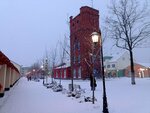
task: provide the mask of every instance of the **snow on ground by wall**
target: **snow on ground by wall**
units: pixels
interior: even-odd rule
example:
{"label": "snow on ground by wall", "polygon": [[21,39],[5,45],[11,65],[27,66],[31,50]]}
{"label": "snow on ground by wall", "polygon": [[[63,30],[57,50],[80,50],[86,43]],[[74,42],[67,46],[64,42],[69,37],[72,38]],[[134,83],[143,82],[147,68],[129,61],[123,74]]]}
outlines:
{"label": "snow on ground by wall", "polygon": [[[83,97],[77,99],[73,97],[67,97],[67,95],[60,92],[54,92],[50,89],[48,89],[42,85],[42,80],[39,82],[29,81],[28,82],[26,78],[21,78],[19,81],[10,91],[6,92],[4,97],[0,99],[0,113],[102,113],[102,82],[101,80],[97,80],[97,87],[95,92],[95,96],[97,100],[97,101],[94,105],[90,102],[87,102],[79,103],[79,101],[83,100],[84,96],[92,96],[92,93],[90,89],[90,82],[87,80],[84,81],[80,80],[76,81],[75,79],[74,84],[80,84],[81,86],[86,92]],[[136,85],[131,85],[130,82],[130,78],[116,78],[112,79],[106,79],[107,93],[108,104],[109,112],[112,113],[150,113],[150,78],[140,78],[136,79]],[[67,89],[68,89],[68,84],[71,83],[71,80],[62,80],[61,82],[63,86]],[[59,79],[55,81],[59,82]]]}

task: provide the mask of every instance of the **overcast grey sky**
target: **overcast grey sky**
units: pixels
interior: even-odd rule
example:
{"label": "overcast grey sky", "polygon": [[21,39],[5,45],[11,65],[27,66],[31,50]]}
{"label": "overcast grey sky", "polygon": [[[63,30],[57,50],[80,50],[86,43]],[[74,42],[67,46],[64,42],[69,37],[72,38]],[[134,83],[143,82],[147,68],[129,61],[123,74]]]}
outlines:
{"label": "overcast grey sky", "polygon": [[[83,6],[91,6],[91,0],[0,0],[0,50],[5,54],[12,60],[16,62],[21,65],[28,66],[29,66],[39,59],[42,58],[45,53],[46,48],[48,50],[53,49],[58,41],[63,39],[65,34],[69,35],[69,29],[67,23],[67,18],[69,18],[69,16],[76,16],[79,12],[80,7]],[[108,14],[107,11],[107,4],[109,4],[109,0],[93,0],[93,7],[99,10],[100,12],[100,22],[101,24],[103,18]]]}
{"label": "overcast grey sky", "polygon": [[[67,17],[72,16],[76,16],[79,12],[80,7],[83,6],[88,5],[86,6],[91,6],[91,0],[0,0],[0,50],[5,54],[12,60],[20,64],[20,65],[29,66],[35,62],[38,59],[42,58],[43,54],[45,53],[45,49],[47,49],[54,48],[56,44],[59,39],[63,39],[65,34],[69,35],[69,29],[67,23]],[[100,10],[100,14],[102,17],[105,13],[107,0],[94,0],[93,4],[94,8]]]}

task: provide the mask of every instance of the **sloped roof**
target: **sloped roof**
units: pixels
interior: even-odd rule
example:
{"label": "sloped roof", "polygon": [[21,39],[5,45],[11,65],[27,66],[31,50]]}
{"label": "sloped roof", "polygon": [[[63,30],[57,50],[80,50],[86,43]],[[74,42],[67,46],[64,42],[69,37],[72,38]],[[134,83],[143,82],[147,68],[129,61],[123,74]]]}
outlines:
{"label": "sloped roof", "polygon": [[150,67],[150,63],[146,63],[136,62],[136,63],[148,68]]}
{"label": "sloped roof", "polygon": [[[135,62],[140,63],[138,62],[143,63],[150,63],[150,48],[134,48],[133,51],[133,57]],[[124,50],[119,50],[121,51],[117,51],[111,52],[111,54],[107,56],[112,56],[112,60],[111,58],[110,62],[114,62],[118,60],[122,55],[126,53],[129,54],[128,51]]]}
{"label": "sloped roof", "polygon": [[113,56],[111,60],[113,62],[118,60],[116,59],[118,59],[124,54],[122,53],[115,53],[117,54],[113,54]]}
{"label": "sloped roof", "polygon": [[122,51],[120,52],[114,53],[112,56],[112,60],[111,58],[110,62],[114,62],[118,60],[119,58],[125,54],[129,54],[128,53],[127,51]]}
{"label": "sloped roof", "polygon": [[62,65],[55,66],[55,69],[64,68],[70,67],[70,59],[67,58],[63,60],[65,61],[62,63]]}
{"label": "sloped roof", "polygon": [[0,52],[0,63],[1,65],[5,64],[9,67],[13,68],[15,70],[19,73],[18,69],[14,66],[14,63],[13,65],[7,56],[5,56],[5,55],[1,50]]}
{"label": "sloped roof", "polygon": [[113,57],[111,56],[105,56],[103,57],[104,61],[108,59],[109,60]]}

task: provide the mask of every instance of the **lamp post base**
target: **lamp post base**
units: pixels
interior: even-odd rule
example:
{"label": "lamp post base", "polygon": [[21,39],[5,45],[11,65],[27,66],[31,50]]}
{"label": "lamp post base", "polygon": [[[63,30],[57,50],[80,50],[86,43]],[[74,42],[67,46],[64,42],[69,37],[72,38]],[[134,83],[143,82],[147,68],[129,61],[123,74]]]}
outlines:
{"label": "lamp post base", "polygon": [[104,94],[103,99],[103,113],[109,113],[108,108],[107,102],[107,98]]}

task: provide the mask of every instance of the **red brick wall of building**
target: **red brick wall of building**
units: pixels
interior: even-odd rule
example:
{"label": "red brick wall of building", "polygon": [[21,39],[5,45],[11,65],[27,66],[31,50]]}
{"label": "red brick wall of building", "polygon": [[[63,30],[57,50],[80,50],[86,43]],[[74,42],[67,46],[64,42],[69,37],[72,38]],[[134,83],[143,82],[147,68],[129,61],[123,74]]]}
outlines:
{"label": "red brick wall of building", "polygon": [[[63,68],[65,67],[61,68],[57,68],[53,69],[54,73],[54,78],[59,78],[66,79],[70,79],[71,77],[71,68],[69,67]],[[62,76],[61,74],[62,72]]]}
{"label": "red brick wall of building", "polygon": [[[70,44],[71,50],[70,48],[71,58],[71,73],[74,78],[80,78],[84,79],[88,77],[89,77],[90,73],[92,73],[92,67],[91,69],[92,64],[91,60],[92,46],[93,42],[92,44],[91,34],[94,32],[96,32],[100,33],[99,24],[99,11],[95,9],[86,6],[80,8],[80,12],[77,16],[73,18],[71,15],[70,20]],[[100,74],[100,54],[99,48],[100,50],[100,41],[95,48],[94,50],[94,54],[98,53],[97,54],[96,63],[95,67]]]}
{"label": "red brick wall of building", "polygon": [[[150,77],[150,69],[139,64],[137,64],[135,63],[134,65],[135,77]],[[131,68],[132,67],[128,66],[125,71],[125,76],[130,76],[130,72]]]}

